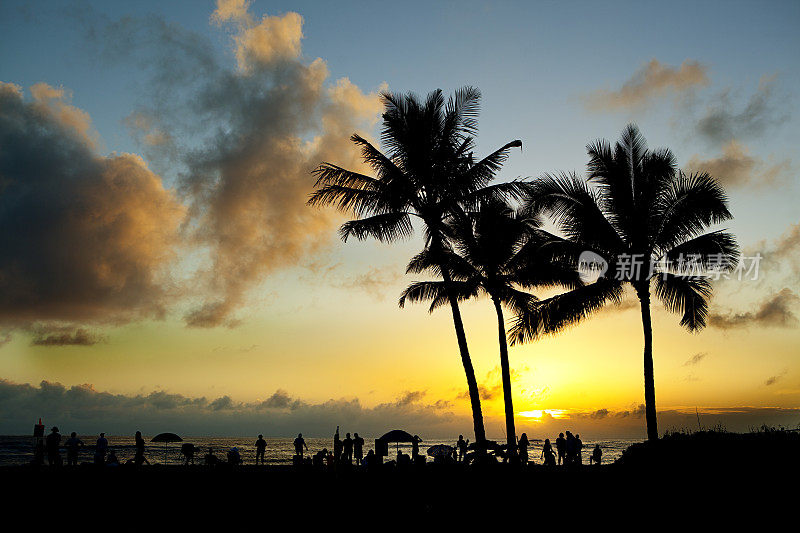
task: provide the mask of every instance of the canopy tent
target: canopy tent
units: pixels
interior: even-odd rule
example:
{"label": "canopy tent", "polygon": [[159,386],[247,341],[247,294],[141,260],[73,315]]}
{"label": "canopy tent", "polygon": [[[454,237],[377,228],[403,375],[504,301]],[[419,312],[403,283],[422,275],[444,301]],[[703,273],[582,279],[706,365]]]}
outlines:
{"label": "canopy tent", "polygon": [[167,444],[173,442],[182,442],[182,438],[176,434],[166,432],[168,433],[161,433],[152,438],[150,442],[163,442],[165,445],[165,452],[164,459],[165,465],[167,462]]}
{"label": "canopy tent", "polygon": [[376,444],[375,449],[377,455],[382,456],[388,455],[388,444],[395,443],[399,452],[399,443],[408,443],[421,442],[421,439],[405,431],[396,429],[387,433],[375,440]]}

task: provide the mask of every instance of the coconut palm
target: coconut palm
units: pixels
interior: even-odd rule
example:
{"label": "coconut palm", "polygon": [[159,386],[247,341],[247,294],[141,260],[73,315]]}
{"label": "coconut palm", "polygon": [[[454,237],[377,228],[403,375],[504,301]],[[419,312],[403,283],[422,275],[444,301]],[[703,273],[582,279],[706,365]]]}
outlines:
{"label": "coconut palm", "polygon": [[[351,237],[362,239],[372,237],[383,242],[393,242],[411,236],[416,221],[420,223],[425,239],[425,247],[438,254],[448,249],[446,218],[455,211],[489,197],[521,196],[522,184],[516,182],[489,185],[513,147],[521,147],[521,141],[512,141],[479,161],[473,160],[480,96],[478,89],[466,87],[459,90],[446,103],[440,90],[432,91],[424,101],[412,93],[404,94],[382,93],[385,108],[380,139],[387,153],[381,152],[361,136],[354,134],[350,139],[361,148],[363,159],[375,173],[374,177],[348,170],[331,163],[322,163],[314,172],[317,178],[316,187],[309,200],[309,205],[330,205],[357,217],[341,225],[340,236],[345,241]],[[450,305],[462,362],[465,371],[471,403],[476,441],[481,445],[486,441],[478,388],[456,295],[448,289],[447,298]],[[450,287],[452,279],[447,265],[441,265],[440,272],[446,287]]]}
{"label": "coconut palm", "polygon": [[[497,316],[501,374],[504,397],[507,442],[509,453],[516,454],[516,438],[509,358],[503,307],[519,314],[537,299],[524,290],[557,284],[569,287],[578,286],[578,279],[574,271],[561,268],[559,263],[543,260],[535,253],[541,245],[539,237],[540,218],[526,211],[515,211],[506,201],[490,200],[480,204],[478,211],[464,213],[460,216],[454,216],[448,221],[453,249],[445,252],[444,257],[438,257],[430,250],[425,250],[412,259],[407,268],[407,273],[429,272],[438,275],[442,264],[447,267],[452,278],[449,289],[461,301],[482,295],[488,296],[492,301]],[[448,302],[448,288],[443,281],[419,281],[411,284],[401,295],[399,305],[403,308],[406,302],[430,301],[429,313]]]}
{"label": "coconut palm", "polygon": [[598,141],[587,146],[589,157],[587,180],[580,179],[573,175],[547,175],[535,184],[529,205],[548,210],[565,238],[555,238],[548,244],[554,258],[569,258],[573,264],[578,259],[594,258],[607,267],[606,273],[595,282],[532,305],[518,316],[510,332],[515,343],[558,331],[579,321],[610,302],[619,302],[626,284],[632,286],[639,300],[644,334],[644,376],[645,410],[648,439],[658,439],[654,383],[650,300],[652,290],[669,311],[683,314],[679,323],[693,333],[705,327],[712,290],[709,273],[735,268],[738,250],[734,237],[723,230],[707,232],[708,227],[732,218],[724,191],[708,173],[687,174],[677,170],[674,156],[668,148],[650,151],[636,126],[629,125],[613,148],[607,141]]}

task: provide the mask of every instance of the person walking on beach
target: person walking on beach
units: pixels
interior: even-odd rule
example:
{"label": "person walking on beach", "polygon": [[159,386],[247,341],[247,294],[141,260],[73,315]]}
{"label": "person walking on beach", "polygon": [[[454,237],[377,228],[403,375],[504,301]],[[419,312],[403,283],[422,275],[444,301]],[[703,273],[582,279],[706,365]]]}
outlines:
{"label": "person walking on beach", "polygon": [[[522,434],[518,442],[519,453],[519,457],[520,461],[523,466],[527,464],[528,458],[528,453],[529,441],[527,437],[526,433],[522,433]],[[545,442],[549,442],[549,440]]]}
{"label": "person walking on beach", "polygon": [[258,439],[255,444],[256,450],[256,465],[258,465],[260,461],[263,466],[265,463],[265,456],[266,442],[264,439],[262,434],[258,434]]}
{"label": "person walking on beach", "polygon": [[67,450],[67,466],[76,466],[80,447],[81,447],[85,444],[77,436],[76,432],[72,432],[69,439],[65,443]]}
{"label": "person walking on beach", "polygon": [[577,465],[582,465],[582,452],[583,444],[581,440],[580,441],[580,436],[576,434],[575,437],[575,461]]}
{"label": "person walking on beach", "polygon": [[555,455],[553,451],[552,446],[549,439],[545,439],[545,441],[541,455],[544,459],[544,466],[556,466]]}
{"label": "person walking on beach", "polygon": [[558,458],[558,465],[562,465],[565,461],[566,445],[566,441],[564,437],[563,431],[555,441]]}
{"label": "person walking on beach", "polygon": [[[305,447],[306,451],[308,448],[302,436],[302,434],[298,434],[298,437],[294,441],[295,454],[301,458],[303,457],[303,448]],[[338,427],[337,429],[337,437],[338,435]]]}
{"label": "person walking on beach", "polygon": [[348,464],[352,464],[353,448],[353,440],[350,436],[350,433],[346,433],[345,439],[342,441],[343,453],[343,461],[347,462]]}
{"label": "person walking on beach", "polygon": [[465,441],[463,435],[459,435],[459,438],[456,444],[458,451],[458,460],[462,462],[466,454],[468,446],[468,440]]}
{"label": "person walking on beach", "polygon": [[359,436],[357,432],[356,434],[355,432],[353,442],[354,452],[355,462],[356,460],[356,465],[360,465],[362,461],[363,455],[363,451],[364,439]]}
{"label": "person walking on beach", "polygon": [[96,442],[96,445],[94,459],[95,463],[102,466],[105,462],[105,458],[109,445],[108,441],[105,437],[105,433],[101,432]]}
{"label": "person walking on beach", "polygon": [[602,455],[602,451],[599,444],[596,444],[591,456],[590,457],[590,465],[593,463],[597,465],[601,465]]}
{"label": "person walking on beach", "polygon": [[53,426],[50,433],[46,438],[45,445],[49,467],[50,466],[60,466],[62,462],[60,451],[61,436],[57,427]]}
{"label": "person walking on beach", "polygon": [[135,448],[134,465],[139,466],[143,463],[147,463],[149,466],[150,464],[144,455],[145,447],[144,440],[140,431],[136,431],[135,436]]}

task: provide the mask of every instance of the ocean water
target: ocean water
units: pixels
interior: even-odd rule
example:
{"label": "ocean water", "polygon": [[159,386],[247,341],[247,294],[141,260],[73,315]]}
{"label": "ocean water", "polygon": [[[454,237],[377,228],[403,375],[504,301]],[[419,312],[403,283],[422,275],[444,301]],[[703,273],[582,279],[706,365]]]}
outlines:
{"label": "ocean water", "polygon": [[[184,437],[183,442],[190,443],[201,449],[195,460],[196,464],[201,464],[203,455],[212,447],[217,458],[225,460],[227,451],[236,446],[245,464],[255,464],[255,443],[257,436],[250,437]],[[28,436],[0,436],[0,466],[27,464],[33,460],[33,438]],[[180,449],[182,443],[162,444],[150,442],[151,436],[143,436],[146,443],[145,456],[151,464],[163,464],[166,460],[168,464],[180,464],[183,460]],[[587,464],[592,450],[596,444],[600,444],[603,454],[603,463],[610,463],[617,459],[628,446],[639,441],[628,439],[584,441],[583,460]],[[267,464],[290,464],[294,453],[293,438],[265,438],[267,445],[265,456]],[[134,436],[107,436],[110,448],[114,450],[121,462],[134,457]],[[78,462],[92,462],[97,435],[82,435],[78,437],[85,443],[78,456]],[[325,448],[332,450],[333,442],[332,438],[305,438],[309,456]],[[541,453],[543,440],[532,440],[529,450],[529,461],[538,464],[542,464]],[[420,445],[420,452],[424,453],[431,446],[438,444],[454,445],[458,438],[425,440]],[[374,449],[375,437],[363,437],[365,441],[364,456],[369,449]],[[411,446],[401,444],[398,448],[408,454],[411,454]],[[389,451],[389,458],[394,458],[396,446],[391,444]],[[62,458],[66,461],[66,451],[62,449]],[[69,437],[62,435],[62,444]]]}

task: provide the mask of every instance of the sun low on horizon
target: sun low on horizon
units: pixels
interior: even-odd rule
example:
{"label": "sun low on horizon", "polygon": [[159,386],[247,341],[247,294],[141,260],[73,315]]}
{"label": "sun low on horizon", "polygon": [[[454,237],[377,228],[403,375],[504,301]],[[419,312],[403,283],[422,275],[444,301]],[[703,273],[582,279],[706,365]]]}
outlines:
{"label": "sun low on horizon", "polygon": [[[800,134],[799,4],[791,2],[744,3],[706,2],[686,14],[687,3],[675,3],[655,28],[644,5],[612,1],[604,11],[588,13],[585,3],[411,3],[390,17],[385,6],[252,0],[44,3],[11,0],[0,5],[0,435],[27,434],[37,418],[85,433],[156,433],[165,428],[190,435],[330,436],[338,425],[373,436],[395,428],[434,438],[473,434],[473,412],[450,300],[429,312],[430,301],[398,303],[405,289],[442,271],[407,272],[408,262],[433,241],[416,213],[391,243],[342,232],[354,215],[308,199],[324,185],[319,165],[335,165],[369,179],[379,167],[359,139],[386,153],[395,147],[385,132],[390,102],[413,94],[421,101],[440,88],[443,100],[470,93],[480,105],[468,113],[475,144],[463,158],[471,165],[504,146],[493,184],[586,176],[590,145],[604,139],[613,147],[633,124],[654,154],[669,147],[681,174],[709,173],[722,190],[732,217],[709,217],[708,231],[735,237],[737,268],[710,277],[706,326],[690,332],[654,292],[650,300],[655,394],[660,431],[718,425],[734,430],[800,424],[800,192],[796,140]],[[629,287],[574,325],[507,346],[516,430],[539,440],[571,428],[593,438],[643,439],[647,434],[642,355],[645,337],[639,296]],[[504,440],[507,425],[496,310],[491,298],[478,291],[458,304],[489,438]],[[553,286],[530,290],[542,302],[567,290]],[[513,330],[517,309],[506,305],[504,328]],[[542,228],[558,233],[558,222],[543,211]]]}

